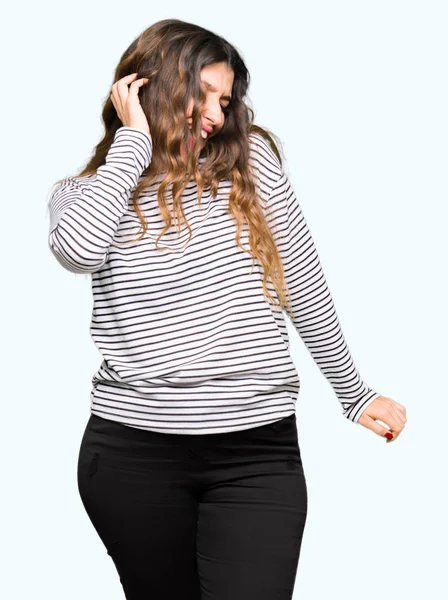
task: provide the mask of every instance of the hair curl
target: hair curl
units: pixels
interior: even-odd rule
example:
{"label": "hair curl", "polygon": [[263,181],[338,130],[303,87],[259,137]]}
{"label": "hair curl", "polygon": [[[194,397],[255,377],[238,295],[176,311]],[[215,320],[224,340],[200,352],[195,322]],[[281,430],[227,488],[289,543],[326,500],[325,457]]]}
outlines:
{"label": "hair curl", "polygon": [[[147,230],[147,222],[137,201],[143,190],[153,182],[159,174],[164,174],[157,189],[157,199],[165,225],[156,241],[156,248],[167,250],[158,246],[158,241],[171,226],[172,218],[166,202],[166,188],[170,188],[179,229],[183,221],[188,225],[191,240],[192,231],[183,211],[181,197],[192,176],[197,183],[199,203],[204,186],[210,186],[212,197],[216,196],[220,180],[225,178],[233,183],[229,198],[229,211],[237,223],[236,243],[255,260],[259,260],[263,268],[263,294],[274,306],[288,309],[293,316],[281,258],[257,196],[256,186],[249,162],[251,133],[258,133],[267,141],[281,164],[282,160],[272,133],[254,123],[254,111],[244,102],[250,79],[249,73],[238,51],[222,37],[197,25],[176,19],[165,19],[155,23],[141,33],[124,52],[115,71],[114,82],[132,73],[137,73],[137,78],[146,77],[150,81],[138,89],[139,100],[148,122],[153,144],[153,155],[149,166],[143,172],[134,192],[132,202],[141,224],[141,234],[131,242],[141,240]],[[224,61],[234,74],[232,97],[222,129],[203,144],[191,145],[192,140],[201,137],[201,111],[206,97],[200,81],[200,73],[204,67]],[[122,125],[109,95],[101,112],[106,132],[78,177],[95,174],[99,166],[103,165],[116,132]],[[241,226],[248,223],[250,251],[243,247],[240,241]],[[187,104],[191,96],[194,100],[191,131],[186,120]],[[184,139],[189,149],[186,163],[181,156],[181,144]],[[267,288],[269,277],[278,296],[278,304]]]}

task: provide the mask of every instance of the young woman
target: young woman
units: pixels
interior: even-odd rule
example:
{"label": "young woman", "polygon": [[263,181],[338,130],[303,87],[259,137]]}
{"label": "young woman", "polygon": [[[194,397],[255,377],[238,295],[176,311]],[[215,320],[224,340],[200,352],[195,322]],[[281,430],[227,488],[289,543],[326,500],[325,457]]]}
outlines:
{"label": "young woman", "polygon": [[222,37],[192,24],[168,18],[146,29],[122,55],[103,113],[105,134],[83,172],[59,181],[51,192],[49,247],[62,266],[75,273],[91,273],[94,304],[90,332],[104,359],[92,379],[91,412],[81,444],[78,467],[79,492],[89,518],[113,560],[127,599],[271,600],[292,598],[307,510],[307,489],[298,441],[295,407],[301,383],[290,353],[284,309],[341,404],[344,417],[395,440],[406,423],[405,407],[371,389],[362,379],[347,347],[309,228],[282,164],[280,153],[270,132],[254,124],[253,113],[244,101],[250,78],[239,52]]}

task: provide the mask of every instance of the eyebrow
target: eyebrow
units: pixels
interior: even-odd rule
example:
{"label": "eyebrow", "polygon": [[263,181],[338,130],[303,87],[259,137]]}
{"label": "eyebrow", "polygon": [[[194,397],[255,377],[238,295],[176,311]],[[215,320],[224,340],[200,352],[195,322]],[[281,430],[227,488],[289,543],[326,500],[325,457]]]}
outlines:
{"label": "eyebrow", "polygon": [[[210,83],[208,81],[202,80],[205,85],[213,92],[217,92],[217,89]],[[224,95],[220,97],[225,100],[231,101],[232,97],[228,95]]]}

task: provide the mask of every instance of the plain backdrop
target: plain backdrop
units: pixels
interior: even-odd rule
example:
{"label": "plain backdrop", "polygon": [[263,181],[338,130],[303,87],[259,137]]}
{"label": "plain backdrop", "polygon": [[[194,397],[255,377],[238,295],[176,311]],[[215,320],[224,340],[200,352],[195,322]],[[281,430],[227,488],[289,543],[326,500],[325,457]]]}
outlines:
{"label": "plain backdrop", "polygon": [[400,437],[391,444],[369,430],[344,418],[338,401],[290,323],[291,349],[302,382],[297,407],[298,432],[309,496],[309,506],[294,594],[295,600],[320,600],[331,597],[347,600],[446,598],[447,526],[447,304],[448,8],[444,1],[342,1],[316,0],[288,2],[84,2],[4,3],[1,9],[2,83],[2,375],[1,562],[0,595],[9,600],[43,597],[47,600],[118,600],[124,597],[115,567],[89,520],[78,495],[76,473],[79,446],[89,415],[91,377],[102,360],[88,333],[92,306],[90,278],[63,270],[48,248],[47,196],[56,180],[79,171],[104,133],[100,117],[121,54],[139,33],[159,19],[177,18],[199,24],[225,37],[239,49],[252,76],[248,99],[259,123],[280,137],[287,169],[315,240],[343,331],[361,376],[376,390],[406,406],[408,422]]}

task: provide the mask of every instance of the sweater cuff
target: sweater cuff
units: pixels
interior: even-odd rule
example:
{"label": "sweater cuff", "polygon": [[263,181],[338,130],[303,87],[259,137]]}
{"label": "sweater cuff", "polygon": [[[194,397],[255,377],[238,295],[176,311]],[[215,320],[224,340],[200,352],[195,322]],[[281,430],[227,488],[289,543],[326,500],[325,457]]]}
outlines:
{"label": "sweater cuff", "polygon": [[377,398],[382,395],[370,389],[366,394],[355,403],[349,406],[343,413],[346,418],[355,423],[358,423],[359,419],[367,407]]}

